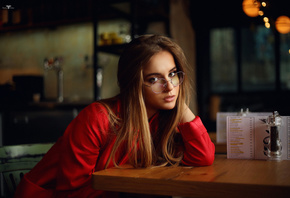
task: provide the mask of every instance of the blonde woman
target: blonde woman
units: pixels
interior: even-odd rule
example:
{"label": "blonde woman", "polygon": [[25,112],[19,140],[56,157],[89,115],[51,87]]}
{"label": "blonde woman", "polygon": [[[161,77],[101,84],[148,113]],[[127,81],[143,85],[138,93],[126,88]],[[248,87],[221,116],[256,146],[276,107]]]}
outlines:
{"label": "blonde woman", "polygon": [[77,117],[70,123],[64,134],[44,157],[30,172],[25,175],[17,189],[15,197],[98,197],[108,197],[109,193],[92,189],[91,182],[91,176],[93,172],[127,163],[137,168],[155,166],[176,165],[180,164],[192,166],[205,166],[213,164],[215,148],[206,130],[199,117],[194,115],[188,107],[190,83],[187,74],[188,65],[182,49],[177,44],[167,37],[154,35],[144,35],[133,40],[124,51],[120,58],[118,66],[118,81],[120,89],[120,94],[112,98],[94,102],[81,111]]}

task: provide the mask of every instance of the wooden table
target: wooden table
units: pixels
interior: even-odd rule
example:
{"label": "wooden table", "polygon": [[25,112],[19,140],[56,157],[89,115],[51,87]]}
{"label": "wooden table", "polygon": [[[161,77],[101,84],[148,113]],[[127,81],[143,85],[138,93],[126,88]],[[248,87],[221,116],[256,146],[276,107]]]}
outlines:
{"label": "wooden table", "polygon": [[213,165],[205,167],[163,167],[140,169],[134,169],[128,165],[121,168],[113,168],[100,171],[93,173],[93,187],[99,190],[135,193],[178,196],[193,197],[242,197],[246,198],[253,197],[257,198],[262,197],[280,198],[281,197],[290,197],[290,161],[282,161],[278,162],[274,161],[227,159],[225,155],[217,155]]}

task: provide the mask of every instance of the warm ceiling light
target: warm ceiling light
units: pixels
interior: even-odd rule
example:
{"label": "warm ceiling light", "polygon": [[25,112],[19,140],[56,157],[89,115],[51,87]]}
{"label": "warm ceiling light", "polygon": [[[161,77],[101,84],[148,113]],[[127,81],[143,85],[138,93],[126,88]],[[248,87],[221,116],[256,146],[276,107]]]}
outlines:
{"label": "warm ceiling light", "polygon": [[258,14],[261,16],[265,15],[264,14],[264,12],[260,10],[259,10]]}
{"label": "warm ceiling light", "polygon": [[260,7],[259,3],[255,2],[254,4],[254,0],[243,0],[242,7],[243,7],[243,11],[246,12],[244,13],[250,17],[257,17],[259,14],[259,9],[260,11],[259,7]]}
{"label": "warm ceiling light", "polygon": [[265,23],[265,27],[269,29],[270,28],[270,24],[271,23],[267,22]]}
{"label": "warm ceiling light", "polygon": [[269,22],[269,18],[268,17],[264,17],[263,20],[266,24],[267,23]]}
{"label": "warm ceiling light", "polygon": [[276,28],[278,32],[282,34],[286,34],[290,32],[290,18],[287,16],[282,16],[278,17],[275,23]]}
{"label": "warm ceiling light", "polygon": [[262,6],[265,7],[266,7],[267,3],[266,5],[266,2],[262,2]]}

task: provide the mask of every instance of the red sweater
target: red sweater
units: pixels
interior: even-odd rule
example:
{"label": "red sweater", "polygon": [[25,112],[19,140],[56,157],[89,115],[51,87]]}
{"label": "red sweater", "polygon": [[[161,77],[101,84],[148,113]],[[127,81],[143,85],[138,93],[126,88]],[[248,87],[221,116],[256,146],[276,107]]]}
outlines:
{"label": "red sweater", "polygon": [[[79,113],[79,114],[69,125],[63,135],[48,152],[43,158],[29,173],[25,174],[22,180],[18,186],[14,198],[31,198],[72,197],[76,198],[83,197],[89,198],[94,197],[108,197],[105,192],[94,190],[91,183],[91,177],[93,172],[103,170],[108,159],[115,141],[116,136],[110,130],[107,110],[101,104],[94,102]],[[183,164],[191,166],[204,166],[211,165],[214,160],[214,155],[215,149],[214,145],[211,141],[207,132],[199,117],[196,117],[193,121],[186,123],[181,123],[178,127],[183,139],[185,146],[184,156],[182,162]],[[119,164],[123,164],[127,162],[128,157],[126,153],[121,151],[117,157]],[[156,129],[157,123],[157,115],[150,120],[150,129]],[[115,166],[111,162],[109,167]]]}

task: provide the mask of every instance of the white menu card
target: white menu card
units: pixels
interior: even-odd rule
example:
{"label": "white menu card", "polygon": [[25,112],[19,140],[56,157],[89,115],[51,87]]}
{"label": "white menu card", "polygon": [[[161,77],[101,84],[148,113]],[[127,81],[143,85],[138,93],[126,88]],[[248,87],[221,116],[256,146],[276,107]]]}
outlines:
{"label": "white menu card", "polygon": [[[266,120],[268,116],[228,116],[226,121],[227,125],[227,158],[232,159],[261,159],[266,160],[267,158],[265,151],[265,141],[269,136],[269,131],[267,123],[266,125]],[[282,125],[280,129],[280,137],[282,144],[282,160],[290,160],[290,116],[281,116],[282,120]]]}

